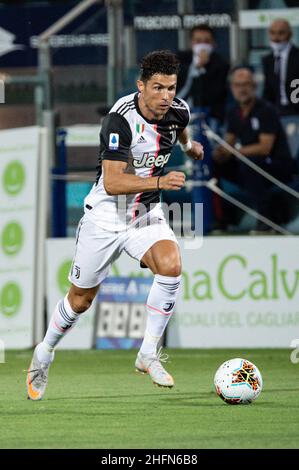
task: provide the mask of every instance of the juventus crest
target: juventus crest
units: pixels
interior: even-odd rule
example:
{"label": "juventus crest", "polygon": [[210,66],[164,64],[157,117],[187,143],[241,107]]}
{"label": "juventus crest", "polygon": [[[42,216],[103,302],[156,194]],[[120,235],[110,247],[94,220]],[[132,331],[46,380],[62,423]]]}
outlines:
{"label": "juventus crest", "polygon": [[171,144],[175,144],[174,143],[176,140],[176,132],[175,130],[171,130],[170,132],[171,136]]}

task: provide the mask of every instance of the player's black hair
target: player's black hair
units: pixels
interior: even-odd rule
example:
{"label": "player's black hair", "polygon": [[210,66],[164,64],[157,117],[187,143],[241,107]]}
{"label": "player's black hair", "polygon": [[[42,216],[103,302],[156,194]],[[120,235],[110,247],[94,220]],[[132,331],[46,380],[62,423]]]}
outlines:
{"label": "player's black hair", "polygon": [[213,29],[207,24],[203,23],[204,24],[195,25],[190,31],[190,38],[192,38],[195,31],[205,31],[210,33],[214,40],[215,38],[215,34]]}
{"label": "player's black hair", "polygon": [[143,57],[140,67],[140,78],[144,83],[151,78],[154,74],[173,75],[173,74],[178,75],[179,67],[179,62],[177,56],[169,50],[158,50],[150,53]]}

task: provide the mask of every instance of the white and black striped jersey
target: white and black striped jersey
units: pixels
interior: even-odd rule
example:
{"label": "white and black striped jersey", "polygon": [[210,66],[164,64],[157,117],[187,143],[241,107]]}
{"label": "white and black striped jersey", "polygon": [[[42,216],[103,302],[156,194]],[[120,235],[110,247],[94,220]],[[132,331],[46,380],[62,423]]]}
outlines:
{"label": "white and black striped jersey", "polygon": [[103,183],[102,159],[119,160],[128,163],[125,171],[144,178],[162,175],[166,164],[170,157],[173,147],[176,143],[179,135],[188,124],[190,117],[190,111],[188,105],[181,99],[175,98],[169,110],[161,120],[148,120],[141,113],[138,103],[138,93],[133,93],[118,100],[104,119],[100,134],[100,147],[97,180],[84,202],[86,215],[95,223],[107,230],[124,230],[126,226],[135,220],[139,212],[138,208],[142,202],[148,212],[156,205],[160,205],[160,196],[159,191],[143,192],[136,194],[117,196],[107,195]]}

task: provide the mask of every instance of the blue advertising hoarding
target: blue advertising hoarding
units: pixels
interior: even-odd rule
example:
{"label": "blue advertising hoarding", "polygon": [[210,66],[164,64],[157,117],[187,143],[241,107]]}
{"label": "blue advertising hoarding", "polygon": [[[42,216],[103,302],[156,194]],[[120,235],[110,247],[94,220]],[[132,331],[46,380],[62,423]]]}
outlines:
{"label": "blue advertising hoarding", "polygon": [[[78,2],[64,2],[57,4],[42,3],[19,5],[0,5],[0,67],[33,67],[37,65],[37,36],[43,32],[71,9]],[[107,46],[108,42],[107,29],[107,11],[104,5],[96,4],[62,30],[58,35],[51,38],[52,52],[52,65],[101,64],[107,64]],[[84,53],[81,52],[84,47]]]}
{"label": "blue advertising hoarding", "polygon": [[[177,10],[177,0],[159,2],[159,3],[124,0],[124,24],[134,26],[136,33],[136,40],[137,62],[146,53],[152,50],[161,48],[162,43],[166,48],[176,51],[178,47],[177,33],[179,28],[186,27],[190,29],[193,23],[206,22],[213,20],[211,25],[215,30],[216,40],[219,52],[228,57],[228,25],[226,21],[221,25],[221,16],[231,18],[234,10],[234,2],[230,1],[224,3],[219,0],[212,2],[208,1],[194,2],[194,12],[183,20],[179,16]],[[37,36],[72,9],[79,2],[45,2],[9,4],[0,4],[0,67],[33,67],[37,65]],[[107,32],[107,12],[106,3],[102,2],[92,6],[50,40],[52,47],[52,65],[75,65],[80,64],[99,65],[107,64],[107,47],[109,39]],[[159,29],[158,34],[155,28],[144,29],[137,26],[143,16],[148,26],[150,22],[147,18],[157,17],[171,20],[172,16],[177,16],[180,21],[180,26],[172,28],[164,27]]]}
{"label": "blue advertising hoarding", "polygon": [[145,305],[153,281],[151,277],[145,278],[115,277],[109,277],[102,282],[97,298],[99,305],[99,310],[96,323],[96,336],[95,343],[97,349],[124,349],[139,348],[143,339],[146,319],[147,315]]}

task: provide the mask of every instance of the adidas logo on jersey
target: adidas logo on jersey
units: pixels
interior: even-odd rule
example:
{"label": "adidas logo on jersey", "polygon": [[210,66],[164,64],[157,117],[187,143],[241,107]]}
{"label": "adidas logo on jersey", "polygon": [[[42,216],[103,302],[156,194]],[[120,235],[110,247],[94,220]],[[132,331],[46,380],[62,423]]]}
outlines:
{"label": "adidas logo on jersey", "polygon": [[143,143],[147,143],[146,139],[142,136],[138,139],[137,144]]}

